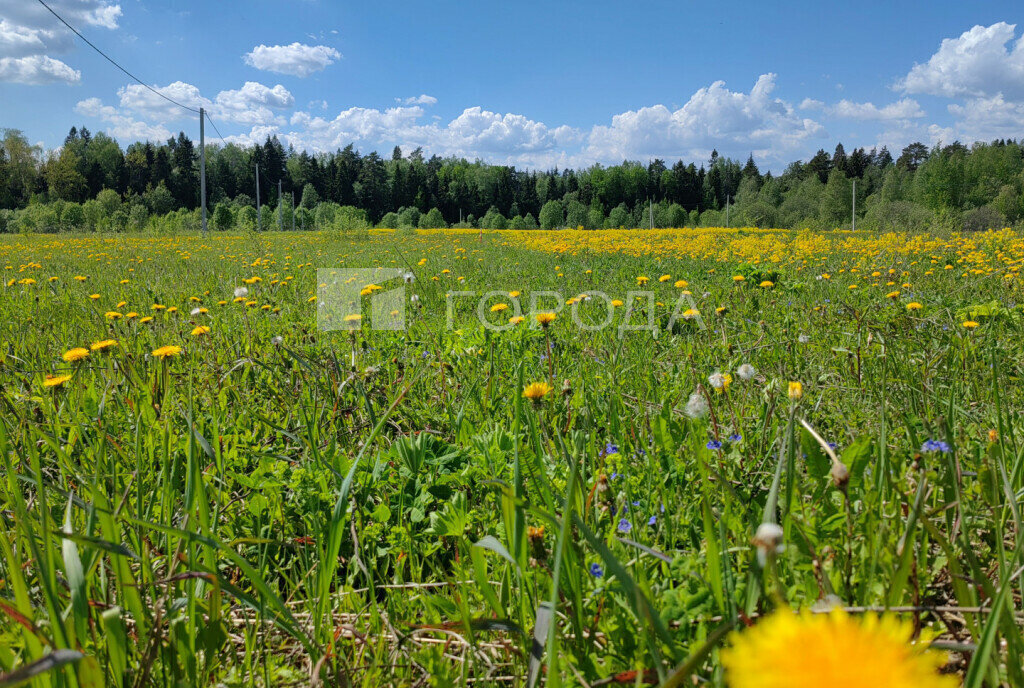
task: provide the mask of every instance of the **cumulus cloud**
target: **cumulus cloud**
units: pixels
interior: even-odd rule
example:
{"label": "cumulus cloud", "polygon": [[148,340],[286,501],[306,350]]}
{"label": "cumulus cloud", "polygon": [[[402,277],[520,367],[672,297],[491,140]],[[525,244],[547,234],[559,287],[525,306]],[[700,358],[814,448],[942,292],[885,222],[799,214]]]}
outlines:
{"label": "cumulus cloud", "polygon": [[112,137],[125,141],[149,140],[162,141],[171,137],[171,132],[162,125],[155,125],[137,120],[111,106],[104,105],[100,99],[94,97],[79,101],[74,109],[81,115],[99,119],[108,125],[105,129]]}
{"label": "cumulus cloud", "polygon": [[320,45],[312,46],[295,42],[289,45],[279,45],[273,46],[259,45],[243,57],[247,64],[257,69],[296,76],[302,78],[324,69],[342,57],[338,51],[328,46]]}
{"label": "cumulus cloud", "polygon": [[924,117],[925,113],[916,100],[905,98],[892,103],[879,107],[870,102],[859,103],[843,99],[833,106],[822,108],[826,114],[836,117],[859,120],[876,120],[880,121],[913,119]]}
{"label": "cumulus cloud", "polygon": [[[141,84],[128,84],[118,90],[120,106],[152,119],[167,121],[174,121],[194,116]],[[179,80],[165,86],[154,86],[153,89],[173,100],[186,106],[195,109],[202,107],[209,109],[213,102],[202,96],[198,88],[191,84]]]}
{"label": "cumulus cloud", "polygon": [[563,158],[562,148],[582,142],[582,134],[568,126],[551,127],[520,114],[491,112],[480,107],[468,108],[445,125],[435,121],[424,122],[424,109],[416,105],[381,109],[355,107],[342,111],[333,119],[312,116],[306,112],[296,112],[290,120],[291,130],[282,136],[289,142],[299,147],[320,151],[335,149],[353,143],[359,145],[382,148],[392,145],[407,147],[421,146],[433,154],[486,158],[491,160],[530,165],[544,165]]}
{"label": "cumulus cloud", "polygon": [[35,55],[21,58],[0,57],[0,82],[7,82],[37,85],[53,83],[61,83],[72,84],[80,82],[81,73],[60,60],[42,55]]}
{"label": "cumulus cloud", "polygon": [[721,80],[695,92],[686,104],[673,112],[662,104],[614,115],[610,126],[595,126],[589,135],[585,157],[602,161],[657,157],[706,158],[713,148],[736,156],[750,150],[761,158],[776,160],[801,149],[807,139],[825,136],[824,128],[815,120],[798,116],[791,104],[771,95],[775,88],[776,74],[768,73],[760,76],[749,93],[730,91]]}
{"label": "cumulus cloud", "polygon": [[906,76],[897,82],[896,87],[908,93],[951,97],[991,97],[999,93],[1014,100],[1024,99],[1024,34],[1014,42],[1016,25],[999,22],[987,27],[976,25],[956,38],[944,39],[936,53],[924,64],[915,64]]}
{"label": "cumulus cloud", "polygon": [[214,113],[222,119],[248,125],[255,125],[271,123],[284,124],[285,120],[282,116],[274,114],[273,110],[282,110],[291,109],[294,105],[294,97],[285,87],[279,84],[272,88],[257,82],[245,82],[242,89],[222,91],[217,95]]}
{"label": "cumulus cloud", "polygon": [[[213,100],[203,96],[197,87],[185,82],[177,81],[162,87],[154,86],[155,90],[181,104],[196,109],[204,107],[212,118],[250,126],[274,124],[282,125],[287,121],[277,111],[291,109],[295,103],[293,95],[282,85],[267,86],[258,82],[247,81],[240,89],[220,91]],[[195,116],[139,84],[129,84],[118,90],[120,106],[147,118],[163,121],[175,121]]]}
{"label": "cumulus cloud", "polygon": [[408,105],[433,105],[437,103],[437,98],[426,94],[422,94],[417,96],[408,97],[404,99],[396,99],[396,101]]}
{"label": "cumulus cloud", "polygon": [[[74,45],[74,35],[61,27],[56,27],[53,15],[40,4],[23,0],[0,0],[0,81],[35,85],[57,83],[74,84],[80,81],[81,73],[52,55],[69,52]],[[115,29],[121,13],[120,6],[104,0],[55,0],[51,4],[55,10],[73,24],[80,26]]]}
{"label": "cumulus cloud", "polygon": [[946,136],[942,140],[948,143],[955,138],[965,141],[990,140],[997,138],[1020,138],[1024,127],[1024,102],[1007,101],[1000,93],[988,98],[969,99],[963,104],[950,104],[947,109],[956,119],[955,125],[942,132]]}

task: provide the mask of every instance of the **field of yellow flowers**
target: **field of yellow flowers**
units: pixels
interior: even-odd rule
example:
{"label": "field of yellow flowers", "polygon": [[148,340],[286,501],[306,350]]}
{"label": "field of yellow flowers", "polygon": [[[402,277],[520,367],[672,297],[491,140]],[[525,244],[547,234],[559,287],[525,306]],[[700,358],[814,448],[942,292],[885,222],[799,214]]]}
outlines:
{"label": "field of yellow flowers", "polygon": [[[894,686],[1024,686],[1022,499],[1024,495],[1023,237],[1008,231],[953,237],[715,229],[658,231],[449,231],[161,236],[50,235],[0,237],[0,459],[0,684],[40,686],[533,685]],[[357,283],[356,311],[326,330],[327,278],[373,267],[401,275],[386,284]],[[374,302],[395,293],[401,326],[381,330]]]}

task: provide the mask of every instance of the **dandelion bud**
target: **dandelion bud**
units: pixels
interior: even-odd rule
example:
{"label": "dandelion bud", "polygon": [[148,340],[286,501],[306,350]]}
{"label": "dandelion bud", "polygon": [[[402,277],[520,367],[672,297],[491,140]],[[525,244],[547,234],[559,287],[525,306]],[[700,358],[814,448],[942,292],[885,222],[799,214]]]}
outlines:
{"label": "dandelion bud", "polygon": [[835,461],[830,471],[830,475],[834,486],[840,489],[844,489],[849,481],[850,475],[848,468],[840,461]]}
{"label": "dandelion bud", "polygon": [[788,384],[788,396],[790,400],[796,401],[803,397],[803,387],[801,382],[797,381],[790,381]]}

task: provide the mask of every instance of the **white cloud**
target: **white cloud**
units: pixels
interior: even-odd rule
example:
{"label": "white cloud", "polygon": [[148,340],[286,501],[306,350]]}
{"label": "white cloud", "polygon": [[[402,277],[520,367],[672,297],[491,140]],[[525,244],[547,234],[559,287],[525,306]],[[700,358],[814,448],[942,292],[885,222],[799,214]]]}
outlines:
{"label": "white cloud", "polygon": [[[131,110],[148,118],[166,121],[176,121],[194,116],[141,84],[128,84],[118,90],[119,102],[122,108]],[[208,99],[203,97],[196,86],[182,81],[176,81],[166,86],[153,86],[155,90],[171,99],[188,107],[196,109],[202,107],[210,109],[214,103]]]}
{"label": "white cloud", "polygon": [[[897,82],[896,87],[908,93],[952,97],[990,97],[1000,93],[1011,99],[1024,99],[1024,36],[1014,41],[1016,25],[1000,22],[987,27],[977,25],[954,39],[944,39],[936,53],[924,64],[916,64],[905,77]],[[1012,42],[1012,46],[1007,50],[1007,44]]]}
{"label": "white cloud", "polygon": [[288,142],[300,147],[321,151],[335,149],[353,143],[380,149],[395,144],[405,147],[421,146],[433,154],[486,158],[490,160],[539,166],[564,158],[563,148],[580,143],[582,136],[578,131],[566,126],[551,128],[542,123],[514,113],[496,113],[477,107],[468,108],[444,126],[437,122],[423,123],[424,109],[419,106],[400,106],[383,110],[364,108],[349,108],[330,121],[304,112],[296,112],[291,119],[292,131],[282,135]]}
{"label": "white cloud", "polygon": [[0,59],[0,82],[9,82],[36,85],[54,83],[74,84],[80,81],[81,73],[59,60],[43,55],[34,55],[20,58],[5,57]]}
{"label": "white cloud", "polygon": [[437,103],[437,98],[426,94],[422,94],[418,96],[414,96],[403,99],[396,98],[396,101],[408,105],[433,105]]}
{"label": "white cloud", "polygon": [[879,107],[870,102],[859,103],[843,99],[833,106],[824,108],[824,111],[831,116],[859,120],[901,120],[925,117],[925,113],[916,100],[905,98],[898,101]]}
{"label": "white cloud", "polygon": [[[213,100],[203,96],[197,87],[186,82],[176,81],[166,86],[153,88],[175,101],[191,108],[205,108],[212,118],[252,126],[270,124],[284,125],[286,121],[277,111],[291,109],[294,105],[294,96],[281,84],[270,87],[257,82],[247,81],[240,89],[220,91]],[[120,106],[147,118],[162,121],[176,121],[196,116],[186,111],[139,84],[129,84],[119,90]]]}
{"label": "white cloud", "polygon": [[821,110],[825,108],[825,103],[819,100],[809,98],[805,98],[800,104],[798,108],[806,110]]}
{"label": "white cloud", "polygon": [[296,76],[302,78],[324,69],[341,57],[340,53],[332,47],[322,45],[312,46],[295,42],[289,45],[279,45],[275,46],[259,45],[243,57],[246,63],[257,69]]}
{"label": "white cloud", "polygon": [[285,119],[279,115],[274,115],[273,110],[291,109],[294,105],[294,97],[285,87],[279,84],[271,88],[260,83],[251,81],[245,83],[241,89],[222,91],[216,96],[216,105],[213,109],[212,115],[228,121],[249,125],[256,125],[270,123],[285,124]]}
{"label": "white cloud", "polygon": [[790,104],[772,96],[776,75],[770,73],[761,75],[749,93],[729,91],[721,80],[695,92],[684,106],[672,112],[662,104],[614,115],[610,126],[594,126],[590,134],[584,157],[599,161],[618,161],[635,158],[646,159],[650,157],[704,159],[714,147],[724,154],[739,156],[751,151],[760,158],[780,161],[784,156],[801,151],[806,139],[825,136],[824,128],[816,121],[798,116]]}
{"label": "white cloud", "polygon": [[99,119],[108,124],[105,130],[112,136],[123,141],[134,141],[143,140],[164,141],[172,135],[170,131],[162,125],[155,125],[136,120],[111,106],[103,105],[99,98],[93,97],[76,103],[75,111],[82,115]]}
{"label": "white cloud", "polygon": [[[74,35],[61,26],[55,24],[56,20],[48,10],[38,3],[25,0],[0,0],[0,81],[28,84],[79,83],[81,73],[51,55],[69,52],[74,46]],[[73,25],[115,29],[121,12],[120,6],[104,0],[53,0],[50,5]]]}
{"label": "white cloud", "polygon": [[243,146],[261,145],[269,137],[279,134],[279,130],[277,126],[269,125],[258,125],[253,127],[247,134],[233,135],[225,137],[225,141]]}
{"label": "white cloud", "polygon": [[942,140],[948,144],[955,138],[963,141],[990,140],[997,138],[1020,138],[1024,128],[1024,102],[1007,101],[1000,93],[988,98],[968,99],[965,104],[950,104],[947,109],[957,120],[954,126],[943,132],[945,136]]}

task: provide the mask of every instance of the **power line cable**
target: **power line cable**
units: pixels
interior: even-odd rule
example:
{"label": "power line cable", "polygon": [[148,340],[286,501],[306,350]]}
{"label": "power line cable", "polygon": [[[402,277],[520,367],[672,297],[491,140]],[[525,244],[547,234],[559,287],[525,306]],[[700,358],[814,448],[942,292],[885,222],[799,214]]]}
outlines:
{"label": "power line cable", "polygon": [[206,118],[214,129],[218,136],[226,146],[228,142],[224,138],[210,116],[208,111],[204,109],[204,114]]}
{"label": "power line cable", "polygon": [[44,7],[69,29],[113,65],[136,82],[162,98],[176,105],[194,113],[199,114],[199,110],[183,104],[177,101],[147,84],[123,67],[90,41],[56,12],[43,0],[37,0]]}

